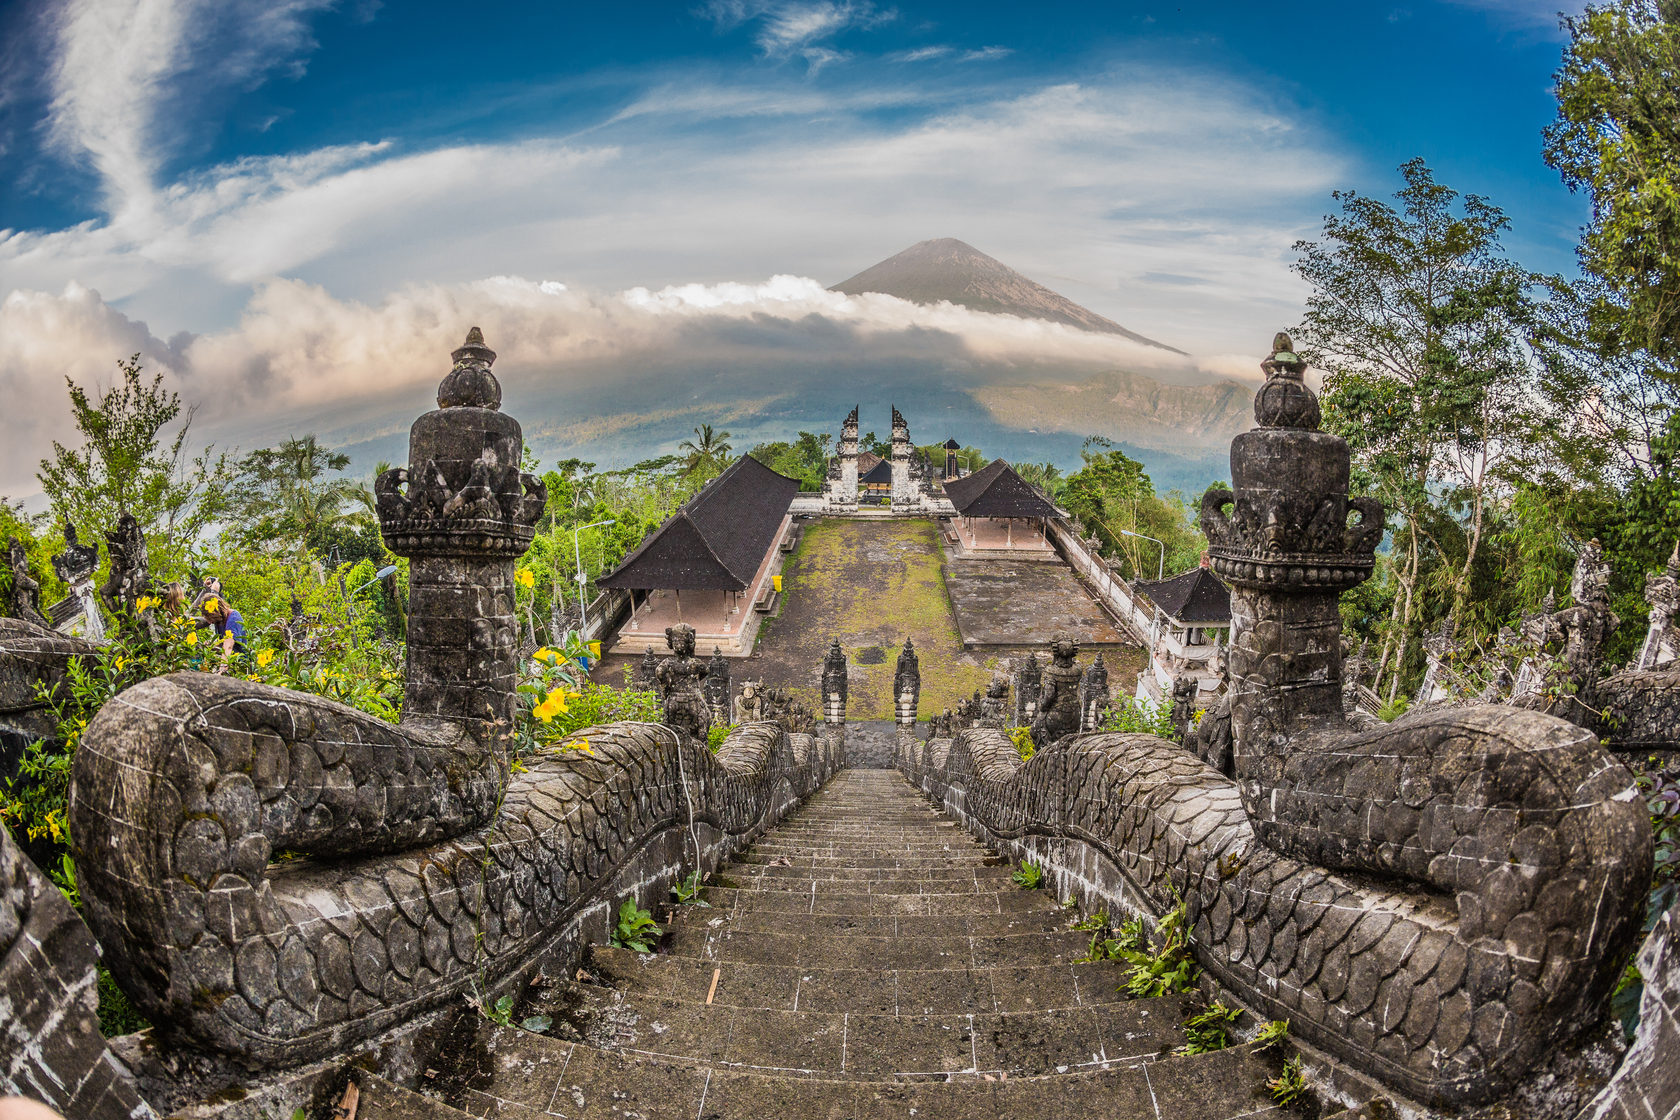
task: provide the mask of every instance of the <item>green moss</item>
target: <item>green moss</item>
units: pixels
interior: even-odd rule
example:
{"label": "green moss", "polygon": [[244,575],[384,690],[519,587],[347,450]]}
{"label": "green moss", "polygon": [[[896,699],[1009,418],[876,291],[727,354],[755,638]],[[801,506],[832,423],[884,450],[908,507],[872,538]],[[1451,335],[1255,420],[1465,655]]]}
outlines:
{"label": "green moss", "polygon": [[148,1027],[149,1023],[133,1006],[129,999],[116,983],[109,969],[101,963],[97,971],[98,1015],[101,1033],[108,1039],[139,1031]]}

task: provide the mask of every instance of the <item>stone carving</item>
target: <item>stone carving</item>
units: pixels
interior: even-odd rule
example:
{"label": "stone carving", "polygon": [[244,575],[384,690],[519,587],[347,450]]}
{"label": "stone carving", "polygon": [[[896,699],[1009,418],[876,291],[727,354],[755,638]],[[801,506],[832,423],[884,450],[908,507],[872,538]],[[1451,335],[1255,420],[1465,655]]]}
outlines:
{"label": "stone carving", "polygon": [[1009,682],[1006,676],[994,676],[989,683],[985,694],[980,703],[980,713],[975,725],[992,727],[1002,729],[1005,725],[1006,714],[1008,710]]}
{"label": "stone carving", "polygon": [[1677,543],[1664,572],[1647,579],[1645,597],[1650,607],[1648,633],[1633,667],[1638,670],[1658,669],[1680,662],[1680,543]]}
{"label": "stone carving", "polygon": [[[98,641],[104,638],[105,628],[93,591],[93,576],[99,564],[99,551],[97,545],[81,545],[73,522],[65,520],[65,549],[50,560],[55,572],[69,588],[74,605],[70,620],[78,616],[82,619],[82,634],[90,640]],[[56,607],[54,613],[62,626],[69,628],[73,622],[58,615]]]}
{"label": "stone carving", "polygon": [[27,554],[21,542],[12,536],[8,544],[11,579],[11,610],[13,617],[49,629],[51,624],[41,611],[40,586],[31,573]]}
{"label": "stone carving", "polygon": [[740,724],[766,719],[764,703],[764,687],[760,681],[750,680],[744,682],[735,702],[733,723]]}
{"label": "stone carving", "polygon": [[825,656],[821,681],[822,700],[825,724],[839,726],[845,723],[848,694],[848,664],[846,656],[836,638]]}
{"label": "stone carving", "polygon": [[1079,704],[1081,716],[1081,730],[1093,730],[1099,727],[1110,700],[1108,673],[1100,650],[1081,678],[1079,686]]}
{"label": "stone carving", "polygon": [[7,830],[0,827],[0,1036],[0,1096],[20,1095],[41,1101],[75,1120],[139,1120],[155,1116],[139,1094],[128,1071],[113,1057],[98,1027],[96,973],[99,949],[60,891],[15,844]]}
{"label": "stone carving", "polygon": [[907,638],[895,665],[894,691],[895,718],[900,725],[913,726],[916,721],[921,683],[918,657],[911,640]]}
{"label": "stone carving", "polygon": [[1200,688],[1198,680],[1190,674],[1185,674],[1173,679],[1171,691],[1171,720],[1182,742],[1188,742],[1198,704]]}
{"label": "stone carving", "polygon": [[1200,963],[1265,1016],[1291,1018],[1293,1031],[1424,1102],[1455,1105],[1491,1099],[1601,1013],[1637,931],[1652,852],[1649,824],[1630,774],[1599,748],[1595,737],[1563,720],[1510,707],[1472,706],[1414,715],[1363,733],[1343,716],[1339,593],[1367,576],[1380,506],[1348,500],[1349,456],[1345,441],[1314,429],[1317,410],[1284,335],[1279,336],[1255,410],[1260,426],[1233,439],[1230,468],[1236,491],[1210,494],[1203,521],[1215,568],[1233,585],[1229,702],[1232,780],[1175,745],[1147,736],[1102,733],[1073,737],[1024,764],[1004,737],[983,728],[961,734],[944,750],[907,751],[907,767],[925,789],[982,834],[1100,890],[1111,906],[1147,904],[1161,912],[1183,897]]}
{"label": "stone carving", "polygon": [[1031,727],[1036,717],[1039,705],[1041,682],[1041,669],[1035,653],[1030,651],[1026,660],[1017,671],[1014,682],[1015,704],[1013,721],[1016,726]]}
{"label": "stone carving", "polygon": [[730,668],[719,647],[714,647],[714,653],[708,664],[703,689],[710,711],[712,724],[721,726],[731,723],[731,695]]}
{"label": "stone carving", "polygon": [[107,553],[110,559],[110,572],[99,590],[99,597],[115,620],[133,616],[138,600],[151,590],[147,544],[139,521],[127,510],[119,514],[116,528],[106,534]]}
{"label": "stone carving", "polygon": [[1042,749],[1049,746],[1062,737],[1080,731],[1083,712],[1080,693],[1082,674],[1075,663],[1079,648],[1077,641],[1066,635],[1058,635],[1051,644],[1051,664],[1044,670],[1038,714],[1031,726],[1032,740]]}
{"label": "stone carving", "polygon": [[[121,986],[158,1030],[160,1046],[248,1080],[252,1070],[332,1057],[483,990],[514,984],[546,958],[565,960],[626,892],[649,902],[689,868],[710,868],[816,786],[838,758],[838,739],[791,736],[766,723],[738,730],[715,755],[670,728],[636,722],[589,729],[590,750],[533,756],[510,778],[505,735],[516,700],[514,563],[530,541],[536,481],[506,482],[523,451],[519,424],[499,410],[490,352],[475,329],[439,392],[440,407],[413,424],[409,468],[384,475],[382,529],[389,547],[410,559],[410,614],[403,721],[395,726],[331,701],[226,676],[179,672],[135,685],[92,720],[75,761],[69,814],[87,917]],[[318,858],[271,873],[268,861],[279,848]],[[485,477],[496,481],[488,498],[476,490]]]}
{"label": "stone carving", "polygon": [[1680,1114],[1680,1066],[1674,1059],[1680,1052],[1680,919],[1680,912],[1670,909],[1657,922],[1638,956],[1637,967],[1643,981],[1638,1029],[1634,1044],[1608,1086],[1580,1115],[1577,1120],[1666,1120]]}
{"label": "stone carving", "polygon": [[658,661],[651,647],[644,650],[643,656],[634,669],[631,682],[633,688],[644,691],[658,691]]}
{"label": "stone carving", "polygon": [[702,687],[708,673],[707,666],[694,657],[696,634],[691,626],[680,623],[666,629],[667,646],[673,653],[658,664],[657,677],[663,702],[663,723],[704,743],[712,721],[712,713]]}

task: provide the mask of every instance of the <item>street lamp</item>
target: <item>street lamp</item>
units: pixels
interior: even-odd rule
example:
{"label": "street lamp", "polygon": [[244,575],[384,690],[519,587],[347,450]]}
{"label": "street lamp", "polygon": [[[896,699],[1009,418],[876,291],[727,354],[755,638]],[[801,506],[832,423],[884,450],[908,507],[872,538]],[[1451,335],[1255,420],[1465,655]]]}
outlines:
{"label": "street lamp", "polygon": [[574,528],[574,554],[577,566],[575,579],[579,587],[580,623],[580,633],[587,641],[587,607],[585,589],[587,578],[581,559],[579,536],[582,530],[615,524],[615,520],[609,519]]}
{"label": "street lamp", "polygon": [[1163,542],[1156,538],[1129,530],[1121,528],[1116,531],[1123,535],[1148,540],[1158,544],[1161,550],[1158,565],[1158,583],[1164,578],[1164,564],[1165,546]]}
{"label": "street lamp", "polygon": [[348,593],[351,599],[362,590],[396,573],[398,569],[396,565],[390,565],[378,570],[373,578]]}

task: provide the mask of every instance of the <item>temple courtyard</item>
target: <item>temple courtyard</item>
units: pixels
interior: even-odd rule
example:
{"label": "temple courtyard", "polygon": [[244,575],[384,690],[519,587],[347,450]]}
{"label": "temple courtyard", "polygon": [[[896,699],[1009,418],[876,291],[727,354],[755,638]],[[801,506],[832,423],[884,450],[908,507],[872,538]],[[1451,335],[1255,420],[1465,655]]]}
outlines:
{"label": "temple courtyard", "polygon": [[[1126,639],[1064,564],[1005,560],[946,560],[935,521],[924,519],[878,521],[834,519],[811,522],[783,571],[784,600],[777,616],[764,624],[753,657],[730,663],[735,683],[750,679],[791,689],[818,711],[816,670],[831,640],[838,638],[849,659],[849,718],[860,720],[892,719],[892,680],[898,652],[907,637],[915,642],[924,683],[920,707],[924,716],[935,714],[984,688],[1009,657],[1042,650],[1054,632],[1065,630],[1102,650],[1116,694],[1129,694],[1144,661],[1144,652]],[[594,673],[597,679],[618,685],[637,657],[609,653]]]}

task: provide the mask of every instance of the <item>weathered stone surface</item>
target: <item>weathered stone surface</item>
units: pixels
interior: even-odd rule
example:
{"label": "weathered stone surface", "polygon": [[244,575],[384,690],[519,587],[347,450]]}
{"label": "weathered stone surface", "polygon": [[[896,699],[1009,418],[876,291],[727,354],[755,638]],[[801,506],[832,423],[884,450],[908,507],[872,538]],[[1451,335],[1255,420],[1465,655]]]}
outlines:
{"label": "weathered stone surface", "polygon": [[[395,726],[331,701],[227,677],[183,672],[142,682],[107,704],[84,733],[71,788],[71,823],[88,915],[121,984],[175,1054],[211,1054],[254,1068],[292,1066],[344,1052],[603,936],[612,909],[626,896],[649,902],[690,868],[710,868],[817,786],[836,765],[844,729],[815,738],[770,721],[740,727],[716,754],[667,726],[625,723],[583,731],[590,748],[535,758],[510,779],[506,742],[517,694],[514,566],[542,509],[541,485],[518,471],[522,442],[518,423],[500,413],[489,351],[475,329],[438,394],[441,408],[418,419],[411,434],[410,467],[382,474],[376,491],[386,544],[412,560],[404,722]],[[270,866],[280,849],[314,858]]]}
{"label": "weathered stone surface", "polygon": [[29,861],[4,828],[0,828],[0,1096],[19,1095],[41,1101],[74,1120],[138,1120],[155,1115],[140,1097],[128,1072],[107,1049],[97,1021],[96,966],[99,954],[93,938],[56,887]]}
{"label": "weathered stone surface", "polygon": [[47,737],[55,733],[55,724],[41,690],[53,696],[62,688],[70,657],[95,655],[99,648],[91,642],[61,634],[45,626],[17,618],[0,618],[0,726],[14,729],[31,738]]}
{"label": "weathered stone surface", "polygon": [[[1298,1033],[1421,1100],[1455,1104],[1485,1100],[1512,1086],[1536,1062],[1600,1015],[1636,932],[1652,855],[1649,825],[1630,775],[1580,727],[1540,713],[1484,705],[1420,715],[1363,733],[1343,715],[1338,594],[1367,577],[1383,521],[1379,504],[1348,499],[1349,457],[1345,441],[1314,429],[1319,411],[1286,338],[1280,334],[1256,408],[1261,427],[1233,440],[1233,492],[1210,491],[1202,513],[1215,568],[1233,584],[1229,752],[1217,722],[1193,747],[1218,770],[1174,744],[1144,736],[1078,735],[1023,764],[1004,736],[980,728],[924,745],[905,738],[901,766],[980,835],[1041,860],[1067,881],[1122,906],[1161,913],[1182,896],[1202,965],[1267,1015],[1290,1018]],[[1320,868],[1361,874],[1357,884]]]}
{"label": "weathered stone surface", "polygon": [[1650,1120],[1680,1115],[1680,921],[1672,909],[1660,919],[1641,951],[1637,963],[1644,982],[1638,1030],[1633,1047],[1609,1085],[1581,1115],[1580,1120]]}

